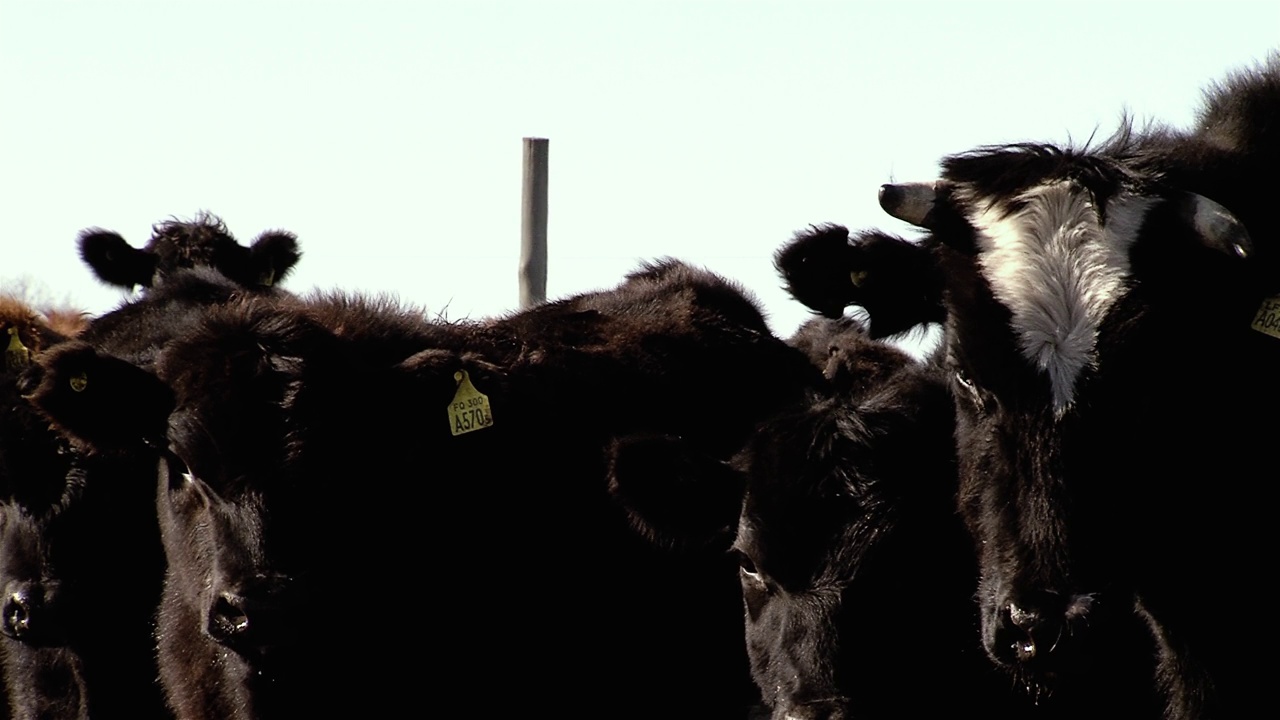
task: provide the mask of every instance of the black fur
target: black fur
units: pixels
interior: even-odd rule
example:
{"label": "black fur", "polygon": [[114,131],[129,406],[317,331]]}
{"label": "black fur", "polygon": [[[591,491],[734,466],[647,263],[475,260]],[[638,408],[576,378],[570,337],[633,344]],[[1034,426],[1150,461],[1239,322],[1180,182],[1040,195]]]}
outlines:
{"label": "black fur", "polygon": [[[151,630],[158,590],[159,545],[156,539],[151,489],[87,482],[99,461],[75,453],[24,398],[31,364],[71,341],[35,313],[0,302],[0,327],[17,331],[26,352],[26,362],[7,362],[0,370],[0,397],[5,411],[0,415],[0,591],[4,592],[0,642],[7,716],[17,718],[162,717]],[[147,582],[155,588],[147,597]]]}
{"label": "black fur", "polygon": [[39,397],[40,426],[48,433],[51,420],[61,448],[26,446],[46,462],[64,467],[65,476],[30,476],[26,480],[57,499],[39,508],[29,498],[9,507],[15,517],[0,543],[8,568],[61,590],[63,636],[25,658],[20,681],[32,706],[59,707],[42,715],[33,710],[21,717],[166,717],[155,647],[155,616],[160,600],[165,563],[156,516],[154,445],[163,440],[174,397],[166,386],[144,383],[161,348],[211,306],[250,292],[268,297],[270,291],[248,290],[209,267],[178,270],[164,283],[93,320],[74,338],[49,343],[17,381],[17,390],[28,398]]}
{"label": "black fur", "polygon": [[619,439],[612,448],[611,488],[649,538],[668,545],[720,543],[738,556],[752,673],[773,718],[934,717],[960,713],[980,713],[985,717],[1069,718],[1086,716],[1100,708],[1122,714],[1134,710],[1112,698],[1076,704],[1041,697],[1039,707],[1019,695],[989,663],[976,639],[977,612],[971,596],[977,572],[969,537],[955,510],[956,475],[952,402],[945,380],[934,361],[917,362],[893,346],[871,339],[856,322],[846,319],[807,322],[791,340],[824,370],[825,382],[816,383],[805,400],[762,422],[730,463],[706,457],[675,436],[637,435]]}
{"label": "black fur", "polygon": [[[729,563],[703,547],[661,552],[636,534],[605,489],[605,448],[614,434],[650,431],[682,435],[702,452],[726,458],[758,419],[796,398],[817,374],[804,357],[771,334],[754,300],[730,282],[673,260],[638,269],[615,289],[576,296],[485,322],[435,323],[388,302],[336,294],[280,300],[246,296],[208,309],[156,353],[153,371],[127,380],[141,397],[172,395],[174,411],[158,419],[166,436],[151,437],[157,418],[136,423],[137,443],[164,448],[159,493],[160,520],[169,567],[159,622],[161,669],[170,705],[180,718],[394,714],[424,677],[440,688],[474,687],[477,677],[491,678],[503,691],[482,698],[446,691],[432,701],[439,712],[508,715],[551,702],[569,716],[743,718],[754,699]],[[462,370],[491,403],[492,426],[457,435],[449,410]],[[85,445],[122,447],[113,429],[84,427],[75,434]],[[406,646],[437,658],[402,660]],[[57,386],[57,367],[45,366],[47,384]]]}

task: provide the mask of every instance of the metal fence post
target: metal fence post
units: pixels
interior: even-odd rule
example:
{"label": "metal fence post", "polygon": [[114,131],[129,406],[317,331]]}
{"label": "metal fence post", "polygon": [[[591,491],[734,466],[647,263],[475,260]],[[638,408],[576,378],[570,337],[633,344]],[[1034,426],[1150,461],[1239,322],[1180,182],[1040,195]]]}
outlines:
{"label": "metal fence post", "polygon": [[525,137],[523,141],[523,182],[521,214],[521,254],[519,270],[519,300],[521,309],[530,307],[546,301],[548,189],[548,170],[549,140],[545,138],[535,138]]}

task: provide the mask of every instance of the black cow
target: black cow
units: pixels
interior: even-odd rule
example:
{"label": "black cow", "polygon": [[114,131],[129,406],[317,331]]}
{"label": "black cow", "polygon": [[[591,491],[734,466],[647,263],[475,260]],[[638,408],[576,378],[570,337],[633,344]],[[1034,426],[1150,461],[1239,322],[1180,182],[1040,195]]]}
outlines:
{"label": "black cow", "polygon": [[152,287],[180,268],[214,267],[229,279],[248,288],[269,288],[283,280],[300,258],[296,235],[282,230],[265,231],[247,246],[241,245],[231,234],[221,218],[202,211],[190,220],[171,219],[154,225],[151,239],[143,249],[132,248],[119,233],[98,228],[90,228],[81,232],[78,242],[82,259],[102,282],[128,289]]}
{"label": "black cow", "polygon": [[[878,276],[876,287],[932,299],[917,321],[945,318],[943,347],[957,398],[962,510],[981,548],[982,639],[992,659],[1036,686],[1053,687],[1105,660],[1136,621],[1147,624],[1160,649],[1156,684],[1166,696],[1169,718],[1242,718],[1269,702],[1269,665],[1255,655],[1257,613],[1242,614],[1238,590],[1269,563],[1276,541],[1269,447],[1279,428],[1272,412],[1280,397],[1268,374],[1280,363],[1276,296],[1280,289],[1280,248],[1274,199],[1280,195],[1280,54],[1211,87],[1194,129],[1125,130],[1096,147],[1079,149],[1033,144],[980,149],[946,158],[937,184],[885,186],[880,199],[888,212],[930,231],[918,244],[878,232],[860,234],[844,249],[822,240],[823,253],[845,252],[853,277],[830,273],[798,296],[839,296],[858,303],[871,287],[863,274]],[[891,246],[914,259],[869,268],[870,247]],[[911,324],[898,319],[886,333]]]}
{"label": "black cow", "polygon": [[[341,294],[277,300],[249,297],[210,308],[158,354],[153,371],[83,344],[49,354],[34,402],[83,442],[113,447],[151,444],[160,458],[159,508],[168,566],[159,632],[162,671],[171,706],[180,718],[396,713],[429,686],[433,710],[501,715],[541,710],[577,717],[743,717],[758,696],[749,676],[733,567],[712,551],[660,552],[633,532],[606,488],[606,450],[615,433],[675,433],[712,457],[728,457],[758,419],[793,401],[816,373],[805,357],[771,334],[755,302],[731,282],[673,260],[642,267],[613,290],[584,294],[485,322],[426,322],[419,311]],[[75,393],[66,383],[82,374],[103,394]],[[154,412],[110,415],[125,397]]]}
{"label": "black cow", "polygon": [[86,481],[96,461],[78,457],[22,397],[22,375],[40,354],[80,330],[79,325],[59,326],[15,301],[1,301],[0,318],[7,344],[0,388],[4,411],[0,419],[0,585],[3,617],[0,621],[4,684],[13,718],[161,717],[151,631],[156,595],[153,591],[147,605],[134,602],[149,573],[154,587],[160,559],[151,500],[147,492]]}
{"label": "black cow", "polygon": [[[762,423],[731,463],[696,452],[679,437],[639,435],[620,439],[612,449],[611,486],[642,533],[661,545],[715,547],[737,555],[752,674],[774,718],[922,717],[978,705],[965,699],[991,689],[994,674],[974,639],[972,549],[956,514],[952,410],[945,384],[896,348],[869,340],[853,320],[816,320],[803,326],[794,340],[839,388],[816,385],[808,398]],[[930,658],[926,672],[920,659],[935,652],[946,656]]]}
{"label": "black cow", "polygon": [[[917,361],[892,345],[874,340],[856,320],[843,318],[809,320],[791,340],[822,367],[829,384],[814,387],[809,398],[765,421],[729,463],[690,450],[679,438],[642,436],[619,439],[613,450],[610,483],[643,533],[660,544],[703,544],[728,548],[738,557],[752,674],[774,719],[834,720],[848,718],[933,717],[960,712],[998,718],[1150,717],[1154,694],[1128,691],[1117,684],[1096,695],[1065,693],[1028,698],[1013,691],[1008,680],[989,663],[977,638],[978,614],[972,595],[978,577],[972,542],[957,512],[953,406],[945,376],[934,360]],[[1111,669],[1134,675],[1119,664]]]}
{"label": "black cow", "polygon": [[[155,662],[154,617],[159,601],[164,562],[156,519],[154,482],[136,478],[154,475],[155,461],[131,452],[92,452],[57,435],[20,395],[34,380],[15,368],[5,376],[5,392],[14,403],[0,438],[5,448],[3,530],[0,534],[0,576],[4,589],[5,672],[16,717],[67,718],[123,716],[141,718],[166,716]],[[244,293],[274,293],[245,272],[248,265],[219,221],[205,214],[192,222],[169,221],[158,225],[148,250],[125,253],[111,246],[110,235],[95,230],[82,233],[82,249],[110,275],[110,267],[146,266],[148,274],[137,281],[148,288],[145,294],[79,328],[77,341],[46,331],[22,350],[25,365],[41,353],[88,343],[148,367],[162,343],[204,307]],[[275,252],[256,251],[260,262],[284,263],[285,271],[298,257],[291,237],[260,243]],[[142,396],[118,397],[116,413],[145,412]],[[72,416],[63,420],[74,427],[79,420]],[[229,278],[223,270],[251,285]],[[134,332],[143,323],[147,333]]]}
{"label": "black cow", "polygon": [[[43,649],[42,638],[62,638],[66,628],[57,620],[61,593],[56,583],[41,582],[49,574],[41,570],[51,562],[35,524],[60,506],[62,493],[68,490],[67,477],[70,463],[63,442],[19,395],[18,380],[37,352],[79,330],[73,326],[59,326],[18,297],[0,297],[0,341],[6,346],[0,371],[0,401],[4,402],[0,419],[0,613],[0,667],[4,675],[0,687],[0,717],[38,717],[58,703],[81,716],[83,697],[78,664],[66,660],[56,648]],[[35,670],[43,665],[54,669],[49,673],[73,676],[54,693],[47,692]]]}

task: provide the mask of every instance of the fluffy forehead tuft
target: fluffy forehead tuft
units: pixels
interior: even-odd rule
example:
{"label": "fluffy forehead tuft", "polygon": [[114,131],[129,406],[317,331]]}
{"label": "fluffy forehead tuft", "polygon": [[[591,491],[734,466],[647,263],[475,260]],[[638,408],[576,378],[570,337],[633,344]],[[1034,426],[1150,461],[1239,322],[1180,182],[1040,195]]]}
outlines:
{"label": "fluffy forehead tuft", "polygon": [[1063,180],[1032,187],[1010,199],[980,197],[973,193],[958,196],[968,205],[970,223],[977,230],[980,268],[997,300],[1009,309],[1021,353],[1036,369],[1049,377],[1055,413],[1060,416],[1073,404],[1076,382],[1084,370],[1096,363],[1096,342],[1102,321],[1124,291],[1129,271],[1129,250],[1154,199],[1124,194],[1112,198],[1106,209],[1106,224],[1092,194],[1078,183]]}

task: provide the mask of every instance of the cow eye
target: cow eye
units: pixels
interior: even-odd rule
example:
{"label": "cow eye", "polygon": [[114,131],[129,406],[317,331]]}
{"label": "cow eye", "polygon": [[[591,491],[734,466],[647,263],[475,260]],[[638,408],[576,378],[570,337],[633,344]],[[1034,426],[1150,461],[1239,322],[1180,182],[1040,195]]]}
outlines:
{"label": "cow eye", "polygon": [[975,401],[980,401],[979,392],[975,384],[964,370],[956,370],[953,375],[956,385],[960,390],[964,394]]}
{"label": "cow eye", "polygon": [[170,449],[163,452],[169,488],[174,489],[195,483],[195,475],[187,464]]}
{"label": "cow eye", "polygon": [[738,552],[739,571],[743,578],[762,586],[766,583],[754,562],[744,553]]}
{"label": "cow eye", "polygon": [[987,391],[979,387],[975,381],[962,369],[957,369],[954,373],[954,391],[957,397],[962,397],[966,399],[971,407],[983,413],[991,414],[996,408],[994,396]]}
{"label": "cow eye", "polygon": [[195,476],[187,466],[183,465],[170,466],[169,488],[176,489],[191,486],[195,481]]}

